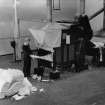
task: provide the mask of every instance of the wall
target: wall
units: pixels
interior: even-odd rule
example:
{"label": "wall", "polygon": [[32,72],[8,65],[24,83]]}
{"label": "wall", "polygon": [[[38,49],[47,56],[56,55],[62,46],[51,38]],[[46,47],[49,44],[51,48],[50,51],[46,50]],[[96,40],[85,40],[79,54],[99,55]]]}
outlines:
{"label": "wall", "polygon": [[[21,46],[23,43],[23,41],[26,36],[31,36],[29,32],[28,33],[28,28],[29,28],[33,26],[41,27],[43,23],[41,23],[42,21],[47,19],[47,0],[19,0],[17,1],[21,1],[17,3],[17,12],[18,18],[22,20],[22,19],[25,21],[20,21],[20,28],[21,42]],[[14,6],[13,1],[15,0],[0,0],[0,55],[3,55],[13,53],[13,50],[10,44],[10,40],[11,41],[13,40],[14,32],[14,22],[13,24],[14,18]],[[35,19],[35,22],[31,21],[34,19]]]}
{"label": "wall", "polygon": [[[48,18],[47,14],[48,16],[47,0],[20,0],[20,4],[18,1],[17,10],[18,18],[22,19],[24,19],[20,21],[20,27],[21,43],[22,46],[23,42],[23,41],[26,36],[28,36],[30,37],[31,35],[28,30],[29,27],[36,26],[34,27],[39,28],[46,24],[46,23],[42,22]],[[14,25],[13,23],[14,15],[13,0],[0,0],[0,55],[3,55],[13,53],[13,50],[11,46],[10,45],[10,41],[14,40],[13,39]],[[61,15],[63,13],[62,17],[60,17],[59,13],[55,13],[56,15],[55,14],[54,18],[58,17],[62,19],[69,19],[67,20],[73,19],[74,16],[78,9],[76,8],[78,4],[76,2],[80,0],[66,0],[66,3],[65,0],[61,0],[63,4],[61,6],[63,11],[61,11]],[[32,48],[34,48],[35,47],[33,42],[33,40],[31,44]],[[67,7],[65,10],[64,8],[67,6]],[[67,10],[67,13],[64,11]],[[68,9],[69,7],[70,11]]]}
{"label": "wall", "polygon": [[[105,0],[84,0],[86,1],[85,6],[85,11],[88,16],[90,16],[95,13],[95,12],[103,7],[103,1]],[[90,21],[93,31],[97,31],[101,29],[102,29],[103,25],[103,13],[101,13],[101,14]]]}
{"label": "wall", "polygon": [[[60,0],[60,10],[53,10],[52,15],[53,21],[55,21],[60,20],[58,21],[62,20],[73,21],[75,15],[78,9],[77,8],[77,2],[80,0]],[[57,0],[55,0],[55,1],[56,1]]]}
{"label": "wall", "polygon": [[[47,4],[47,0],[34,0],[34,3],[33,0],[20,0],[21,2],[21,4],[19,4],[17,9],[18,11],[18,17],[25,20],[20,22],[20,28],[21,40],[21,44],[22,44],[25,37],[26,36],[30,36],[32,35],[28,32],[28,28],[35,26],[37,28],[43,27],[42,26],[47,23],[43,23],[42,21],[47,19],[48,15]],[[13,0],[0,0],[0,55],[3,55],[13,53],[13,50],[10,45],[10,41],[13,40],[13,31],[14,27],[13,20],[14,11],[13,6]],[[80,0],[61,0],[61,11],[53,11],[53,19],[56,20],[60,19],[61,20],[72,20],[76,13],[80,12]],[[87,15],[90,16],[95,12],[101,8],[103,7],[103,0],[86,0],[86,2],[85,6],[86,6],[85,10]],[[94,19],[90,21],[93,31],[97,31],[101,29],[102,29],[103,25],[103,14],[101,14],[95,18]],[[33,42],[31,43],[32,47],[34,48]],[[31,21],[33,18],[36,22]],[[35,4],[39,4],[37,5],[35,7]],[[64,11],[67,10],[67,12]],[[29,21],[26,20],[31,20]]]}
{"label": "wall", "polygon": [[[8,26],[2,26],[2,33],[0,33],[0,55],[10,54],[13,53],[13,49],[10,44],[10,43],[13,39],[13,28],[10,28],[12,27],[13,27],[13,23],[11,21],[11,24],[7,23],[8,24],[9,24]],[[21,20],[20,23],[20,27],[19,25],[20,29],[20,34],[21,42],[20,40],[21,44],[20,44],[22,47],[25,37],[30,37],[31,39],[31,48],[34,49],[35,49],[35,47],[33,39],[31,33],[27,30],[30,28],[34,26],[36,29],[40,29],[42,27],[47,23],[45,22],[39,22],[35,21],[37,22],[31,21],[25,21]],[[6,27],[9,27],[9,30],[8,28]],[[9,26],[9,25],[11,26],[10,27]]]}

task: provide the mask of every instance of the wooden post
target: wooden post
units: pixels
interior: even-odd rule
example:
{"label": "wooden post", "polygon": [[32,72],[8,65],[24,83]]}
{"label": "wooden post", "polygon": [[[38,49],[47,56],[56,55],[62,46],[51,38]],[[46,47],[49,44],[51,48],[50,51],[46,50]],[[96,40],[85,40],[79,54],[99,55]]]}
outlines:
{"label": "wooden post", "polygon": [[[16,44],[16,60],[21,60],[21,52],[20,39],[19,41],[20,36],[19,33],[20,35],[19,30],[19,22],[20,22],[17,16],[17,0],[14,0],[14,37]],[[18,1],[18,3],[20,3],[19,0]]]}
{"label": "wooden post", "polygon": [[16,20],[18,21],[18,33],[17,44],[18,44],[17,48],[18,52],[17,50],[18,53],[18,57],[17,60],[21,60],[21,42],[20,29],[20,19]]}
{"label": "wooden post", "polygon": [[103,20],[103,29],[105,32],[105,0],[103,2],[104,11]]}
{"label": "wooden post", "polygon": [[47,0],[48,12],[48,21],[51,22],[52,22],[52,0]]}
{"label": "wooden post", "polygon": [[84,14],[85,12],[85,0],[80,0],[80,14]]}

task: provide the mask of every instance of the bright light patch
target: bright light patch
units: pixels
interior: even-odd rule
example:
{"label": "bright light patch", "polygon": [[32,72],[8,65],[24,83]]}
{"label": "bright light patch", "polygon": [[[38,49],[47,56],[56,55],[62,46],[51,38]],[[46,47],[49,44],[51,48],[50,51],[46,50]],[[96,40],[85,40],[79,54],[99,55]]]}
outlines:
{"label": "bright light patch", "polygon": [[0,26],[5,26],[7,24],[3,21],[1,21],[0,24]]}
{"label": "bright light patch", "polygon": [[13,2],[13,0],[0,0],[0,7],[8,7],[12,6]]}
{"label": "bright light patch", "polygon": [[16,0],[16,4],[19,5],[20,4],[20,0]]}
{"label": "bright light patch", "polygon": [[4,2],[4,0],[0,0],[0,4],[1,6]]}

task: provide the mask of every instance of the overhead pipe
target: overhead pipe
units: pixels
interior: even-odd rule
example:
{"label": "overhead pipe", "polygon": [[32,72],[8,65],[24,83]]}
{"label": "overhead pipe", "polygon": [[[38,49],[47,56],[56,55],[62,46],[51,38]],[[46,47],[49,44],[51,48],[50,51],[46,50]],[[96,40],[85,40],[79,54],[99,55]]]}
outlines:
{"label": "overhead pipe", "polygon": [[89,20],[91,20],[97,16],[104,11],[104,8],[102,8],[89,17]]}
{"label": "overhead pipe", "polygon": [[[89,20],[91,20],[100,14],[101,13],[105,11],[104,7],[99,10],[89,17]],[[73,23],[72,21],[71,22],[70,21],[64,21],[62,20],[62,21],[56,21],[60,23],[68,23],[68,24]],[[83,6],[81,10],[81,14],[83,14],[85,12],[85,7]],[[81,3],[81,6],[83,2],[82,2],[83,0],[81,0],[82,3]],[[104,18],[104,21],[105,21],[105,18]],[[104,0],[105,1],[105,0]],[[84,9],[83,8],[84,8]],[[105,13],[104,14],[105,14]],[[105,17],[105,16],[104,16]],[[105,22],[104,22],[105,23]],[[104,24],[105,25],[105,24]]]}
{"label": "overhead pipe", "polygon": [[48,12],[48,21],[51,22],[52,22],[52,0],[47,0]]}

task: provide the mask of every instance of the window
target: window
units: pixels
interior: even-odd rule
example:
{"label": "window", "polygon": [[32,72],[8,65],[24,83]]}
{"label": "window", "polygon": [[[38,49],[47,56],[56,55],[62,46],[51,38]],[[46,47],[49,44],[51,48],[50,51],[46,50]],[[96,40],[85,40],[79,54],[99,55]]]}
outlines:
{"label": "window", "polygon": [[61,10],[60,5],[60,0],[53,0],[53,10]]}

